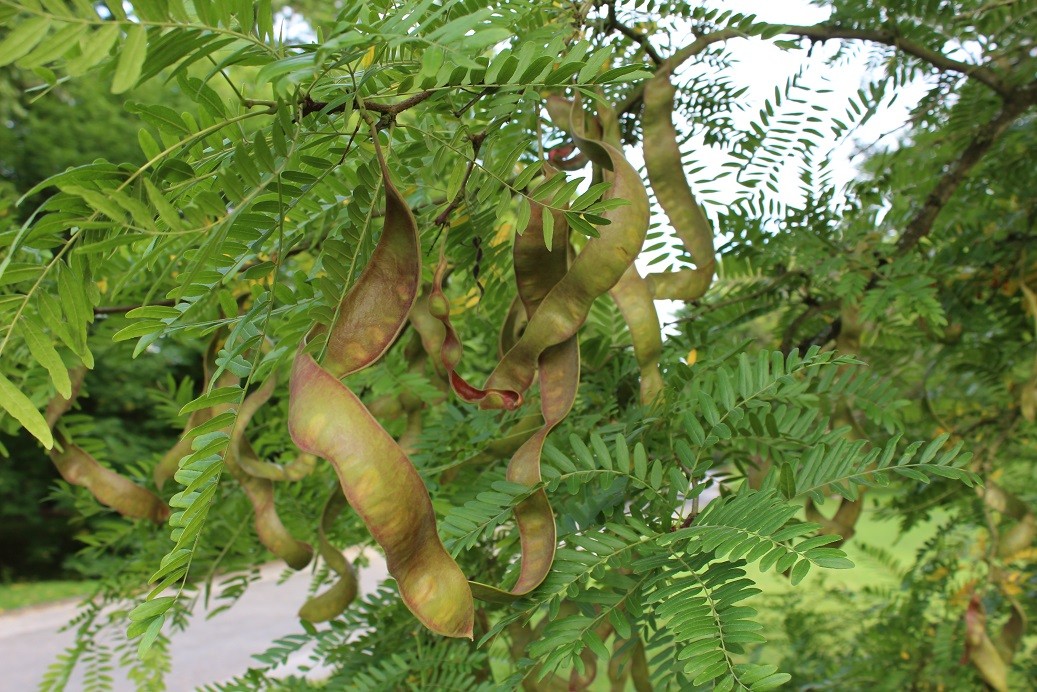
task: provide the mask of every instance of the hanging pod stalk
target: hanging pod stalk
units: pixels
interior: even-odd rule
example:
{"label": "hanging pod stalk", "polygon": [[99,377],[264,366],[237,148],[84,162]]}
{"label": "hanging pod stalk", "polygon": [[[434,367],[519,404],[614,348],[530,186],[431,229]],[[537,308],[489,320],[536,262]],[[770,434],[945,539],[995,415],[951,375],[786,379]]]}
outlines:
{"label": "hanging pod stalk", "polygon": [[626,200],[628,204],[606,211],[603,216],[610,222],[599,228],[600,237],[589,239],[566,272],[545,296],[516,343],[505,355],[487,380],[486,389],[503,389],[524,392],[532,383],[540,356],[548,349],[563,343],[575,336],[585,320],[594,300],[614,286],[639,253],[647,231],[649,218],[649,204],[647,194],[637,172],[617,149],[599,140],[583,137],[582,116],[579,127],[573,130],[574,142],[592,160],[612,171],[613,177],[605,198]]}
{"label": "hanging pod stalk", "polygon": [[[507,480],[533,488],[541,483],[541,456],[548,434],[569,414],[578,390],[580,362],[578,338],[574,335],[542,352],[538,358],[541,408],[544,423],[515,453],[508,465]],[[535,318],[553,287],[566,276],[568,268],[568,229],[563,216],[556,221],[557,237],[550,251],[544,243],[542,213],[551,213],[539,205],[533,205],[529,223],[524,233],[515,239],[513,258],[518,295],[531,320]],[[557,540],[555,519],[546,493],[541,487],[515,507],[516,521],[520,535],[521,561],[517,583],[508,591],[476,582],[472,583],[473,594],[479,599],[496,602],[506,602],[528,593],[544,581],[553,562]]]}
{"label": "hanging pod stalk", "polygon": [[695,300],[705,294],[712,282],[716,266],[713,242],[713,230],[701,207],[696,200],[687,181],[683,166],[677,133],[672,121],[675,91],[670,79],[669,69],[661,69],[646,84],[643,95],[644,107],[642,119],[644,160],[649,179],[659,204],[667,216],[675,232],[696,263],[696,268],[652,274],[646,278],[656,299]]}
{"label": "hanging pod stalk", "polygon": [[327,353],[322,367],[301,345],[293,363],[289,404],[289,431],[300,449],[329,460],[338,475],[344,495],[385,552],[388,571],[397,581],[403,602],[427,628],[445,636],[472,638],[474,613],[471,590],[461,570],[447,552],[438,536],[433,508],[425,485],[402,449],[378,423],[363,404],[338,378],[374,363],[387,349],[401,330],[416,299],[420,280],[420,255],[416,223],[409,208],[392,183],[375,132],[375,147],[386,195],[386,209],[382,233],[369,264],[341,302],[335,323],[330,328]]}

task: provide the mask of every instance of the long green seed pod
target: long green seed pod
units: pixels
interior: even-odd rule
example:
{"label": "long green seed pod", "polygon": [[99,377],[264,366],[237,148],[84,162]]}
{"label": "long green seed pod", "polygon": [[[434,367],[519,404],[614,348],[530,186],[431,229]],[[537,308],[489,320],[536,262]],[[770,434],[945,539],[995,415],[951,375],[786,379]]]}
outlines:
{"label": "long green seed pod", "polygon": [[658,315],[651,290],[634,265],[631,265],[617,284],[610,291],[610,295],[620,311],[630,331],[636,359],[640,369],[640,397],[643,405],[651,405],[663,390],[664,384],[659,367],[659,361],[662,350],[662,340]]}
{"label": "long green seed pod", "polygon": [[328,541],[327,533],[337,517],[347,505],[346,500],[337,487],[329,496],[324,505],[318,530],[320,555],[328,565],[338,576],[336,582],[325,591],[307,600],[300,609],[298,614],[300,618],[314,623],[328,621],[340,615],[358,595],[358,580],[354,569],[337,548]]}
{"label": "long green seed pod", "polygon": [[694,300],[702,296],[712,283],[716,265],[714,253],[712,227],[690,189],[683,167],[677,134],[672,118],[675,91],[670,80],[669,70],[662,69],[646,83],[643,96],[644,106],[642,119],[644,160],[649,178],[657,199],[679,238],[696,263],[696,268],[648,275],[647,280],[656,299]]}
{"label": "long green seed pod", "polygon": [[[534,488],[541,483],[540,463],[544,444],[549,434],[568,414],[574,402],[578,386],[580,362],[578,340],[575,335],[544,351],[538,359],[541,407],[544,423],[514,454],[507,469],[507,480]],[[521,559],[519,575],[516,584],[507,591],[476,582],[472,583],[473,595],[483,600],[499,602],[512,600],[533,590],[545,579],[553,562],[557,540],[555,520],[546,492],[540,488],[514,508],[520,537]],[[552,250],[547,249],[543,233],[543,207],[534,204],[527,229],[515,241],[513,257],[518,294],[527,313],[534,319],[553,287],[566,276],[568,269],[568,229],[563,216],[555,223],[558,235]]]}
{"label": "long green seed pod", "polygon": [[374,141],[387,197],[383,230],[370,262],[340,304],[338,315],[330,330],[324,368],[301,345],[293,364],[289,404],[289,431],[299,448],[327,459],[337,472],[345,497],[385,552],[388,571],[397,581],[403,601],[425,627],[444,636],[473,637],[474,606],[468,581],[443,545],[437,533],[434,511],[425,485],[404,452],[351,391],[338,378],[367,366],[381,356],[399,334],[417,297],[420,278],[420,254],[416,223],[405,201],[393,185],[375,133]]}
{"label": "long green seed pod", "polygon": [[640,251],[648,227],[649,205],[647,194],[637,172],[626,160],[620,151],[601,141],[582,137],[582,125],[573,134],[575,143],[593,160],[607,166],[613,173],[612,183],[604,197],[624,199],[629,203],[604,213],[610,223],[599,228],[600,237],[590,239],[573,261],[568,271],[547,294],[535,314],[531,315],[525,330],[513,348],[505,355],[487,381],[486,388],[503,389],[524,392],[532,382],[539,356],[550,347],[563,343],[575,335],[585,320],[594,300],[615,285]]}
{"label": "long green seed pod", "polygon": [[55,445],[48,453],[63,479],[70,484],[86,488],[99,502],[130,518],[146,519],[156,523],[164,523],[170,514],[169,507],[155,494],[115,471],[102,465],[86,451],[67,440],[55,427],[60,417],[70,409],[78,395],[85,377],[86,368],[80,367],[68,371],[71,387],[70,397],[55,396],[46,407],[45,420],[54,433]]}

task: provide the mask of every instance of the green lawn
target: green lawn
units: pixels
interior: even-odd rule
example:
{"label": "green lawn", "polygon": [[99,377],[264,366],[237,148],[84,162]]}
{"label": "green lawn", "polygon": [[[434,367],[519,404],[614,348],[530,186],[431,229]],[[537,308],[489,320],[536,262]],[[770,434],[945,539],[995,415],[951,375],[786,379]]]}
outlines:
{"label": "green lawn", "polygon": [[71,598],[76,598],[86,595],[90,589],[89,582],[65,581],[44,581],[36,582],[0,583],[0,613],[29,606]]}

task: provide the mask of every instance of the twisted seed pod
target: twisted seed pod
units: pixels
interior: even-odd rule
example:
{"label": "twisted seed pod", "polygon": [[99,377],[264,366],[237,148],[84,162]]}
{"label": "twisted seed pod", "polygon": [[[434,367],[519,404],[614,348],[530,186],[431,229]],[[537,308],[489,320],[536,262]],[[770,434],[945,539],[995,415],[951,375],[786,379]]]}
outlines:
{"label": "twisted seed pod", "polygon": [[[234,425],[230,431],[230,439],[224,459],[225,466],[241,487],[253,508],[255,529],[261,544],[272,553],[283,560],[293,569],[303,569],[312,559],[313,551],[310,545],[293,537],[281,520],[276,508],[273,484],[271,480],[254,476],[246,472],[241,465],[241,459],[247,457],[259,463],[258,457],[245,437],[244,432],[255,413],[270,397],[276,385],[276,379],[272,374],[263,385],[245,397],[238,410]],[[238,378],[226,371],[218,383],[221,387],[238,383]],[[228,405],[214,406],[214,415],[218,415]]]}
{"label": "twisted seed pod", "polygon": [[81,388],[86,372],[86,368],[80,367],[69,371],[71,390],[69,399],[57,395],[48,403],[45,413],[45,420],[54,433],[55,445],[48,453],[63,479],[70,484],[86,488],[99,502],[128,517],[149,520],[156,523],[163,523],[169,516],[169,508],[158,496],[115,471],[102,465],[86,451],[68,441],[55,427],[61,416],[70,409]]}
{"label": "twisted seed pod", "polygon": [[59,434],[54,439],[63,447],[60,451],[55,447],[49,453],[62,478],[68,483],[86,488],[101,503],[128,517],[149,520],[156,523],[163,523],[169,517],[169,508],[158,496],[122,475],[102,465],[93,457],[79,447],[69,442]]}
{"label": "twisted seed pod", "polygon": [[[578,387],[580,362],[578,340],[575,335],[541,353],[538,361],[541,408],[544,424],[519,447],[509,463],[506,476],[509,481],[531,487],[539,485],[541,481],[540,464],[543,447],[549,434],[571,410]],[[506,602],[530,592],[545,579],[553,562],[557,540],[554,516],[546,492],[541,488],[514,507],[520,537],[521,561],[517,583],[508,591],[476,582],[472,583],[473,596],[487,601]],[[559,237],[551,251],[546,247],[543,232],[543,207],[534,204],[527,229],[515,241],[513,256],[518,295],[531,319],[535,318],[554,286],[566,276],[568,269],[568,229],[563,216],[556,222]]]}
{"label": "twisted seed pod", "polygon": [[512,301],[498,336],[498,359],[503,358],[504,354],[513,347],[525,326],[527,319],[525,310],[517,296]]}
{"label": "twisted seed pod", "polygon": [[398,336],[417,297],[421,265],[416,223],[405,201],[393,185],[375,133],[374,142],[386,195],[383,231],[368,266],[341,302],[335,323],[331,325],[323,368],[301,345],[293,363],[289,404],[289,432],[301,450],[326,458],[337,472],[344,495],[385,552],[388,571],[397,581],[403,602],[427,628],[442,635],[472,638],[474,613],[471,591],[463,573],[445,549],[437,533],[434,511],[425,485],[402,449],[382,428],[359,399],[338,378],[362,368],[377,360]]}
{"label": "twisted seed pod", "polygon": [[716,265],[714,253],[712,227],[690,189],[683,167],[677,134],[672,122],[672,114],[675,92],[668,69],[662,69],[646,83],[643,96],[644,108],[642,120],[644,160],[649,179],[658,201],[679,238],[696,263],[696,268],[648,275],[647,280],[656,299],[694,300],[702,296],[712,283]]}
{"label": "twisted seed pod", "polygon": [[617,149],[599,140],[584,137],[582,123],[573,133],[574,141],[591,160],[613,171],[611,186],[604,197],[624,199],[630,203],[608,211],[603,215],[611,222],[599,229],[600,236],[589,240],[562,278],[547,293],[515,345],[508,351],[487,380],[486,389],[501,389],[524,392],[532,382],[539,357],[549,348],[563,343],[575,335],[585,320],[594,300],[615,285],[640,251],[648,227],[649,207],[647,194],[637,172]]}
{"label": "twisted seed pod", "polygon": [[[659,359],[662,349],[661,331],[652,293],[648,285],[632,264],[626,270],[609,292],[628,326],[641,373],[640,379],[641,401],[646,405],[652,403],[664,389],[663,381],[659,368]],[[601,119],[577,115],[577,119],[582,121],[582,127],[615,147],[620,146],[618,124],[615,114],[609,111],[601,111],[605,117]],[[548,113],[555,125],[575,138],[577,134],[573,116],[575,112],[576,104],[554,94],[546,100]],[[593,149],[596,166],[601,167],[601,153]]]}
{"label": "twisted seed pod", "polygon": [[329,542],[326,535],[334,521],[347,505],[344,495],[336,488],[325,502],[318,530],[320,555],[328,565],[339,577],[329,589],[307,600],[298,612],[299,617],[310,622],[323,622],[333,619],[342,613],[356,597],[358,593],[358,583],[355,571],[339,550]]}

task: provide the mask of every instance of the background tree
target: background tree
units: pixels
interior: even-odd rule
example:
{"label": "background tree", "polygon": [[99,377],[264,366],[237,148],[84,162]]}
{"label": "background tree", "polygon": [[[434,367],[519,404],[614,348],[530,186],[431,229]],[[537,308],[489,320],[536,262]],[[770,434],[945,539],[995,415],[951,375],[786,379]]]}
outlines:
{"label": "background tree", "polygon": [[[832,3],[829,21],[796,27],[690,4],[371,3],[285,25],[269,3],[54,4],[4,3],[0,63],[35,69],[44,82],[91,74],[120,94],[140,84],[174,84],[191,105],[177,110],[156,99],[128,106],[141,122],[142,164],[89,163],[51,177],[25,196],[49,195],[36,212],[4,234],[0,399],[8,432],[24,426],[48,451],[83,508],[100,503],[136,519],[97,523],[82,561],[99,582],[79,622],[81,642],[54,667],[47,683],[58,688],[75,664],[99,665],[89,642],[105,604],[145,601],[127,614],[142,676],[161,673],[167,626],[185,627],[192,593],[230,571],[222,597],[231,603],[248,582],[233,575],[275,554],[297,569],[322,556],[304,619],[335,622],[280,641],[234,686],[255,687],[287,655],[313,641],[335,678],[373,687],[586,686],[606,667],[613,685],[771,689],[791,679],[769,662],[752,599],[759,567],[800,582],[812,567],[849,567],[837,544],[852,536],[870,487],[910,525],[938,506],[946,524],[875,618],[860,619],[867,593],[840,608],[864,629],[846,665],[823,654],[849,645],[802,607],[789,607],[787,669],[801,681],[900,687],[944,678],[999,689],[1027,678],[1026,604],[1032,600],[1034,518],[1028,486],[1035,383],[1029,354],[1036,307],[1025,250],[1033,215],[1027,147],[1032,136],[1034,12],[1020,3]],[[104,427],[70,409],[95,399],[105,360],[182,353],[197,348],[204,382],[168,385],[153,417],[188,428],[173,450],[136,459],[104,440]],[[878,71],[839,111],[830,111],[794,77],[751,119],[738,118],[743,89],[727,72],[738,41],[771,40],[790,51],[839,40],[834,65],[868,58]],[[825,164],[831,143],[851,135],[891,93],[924,76],[931,82],[902,146],[872,156],[862,180],[841,191]],[[374,541],[384,548],[397,583],[354,603],[353,569],[334,547]],[[684,301],[680,333],[662,341],[653,298]],[[739,184],[735,199],[719,200],[705,181],[729,177]],[[724,159],[714,170],[696,167],[700,144]],[[797,161],[798,190],[790,193],[785,159]],[[698,498],[709,485],[721,494],[703,510]],[[643,248],[650,272],[630,267]]]}

